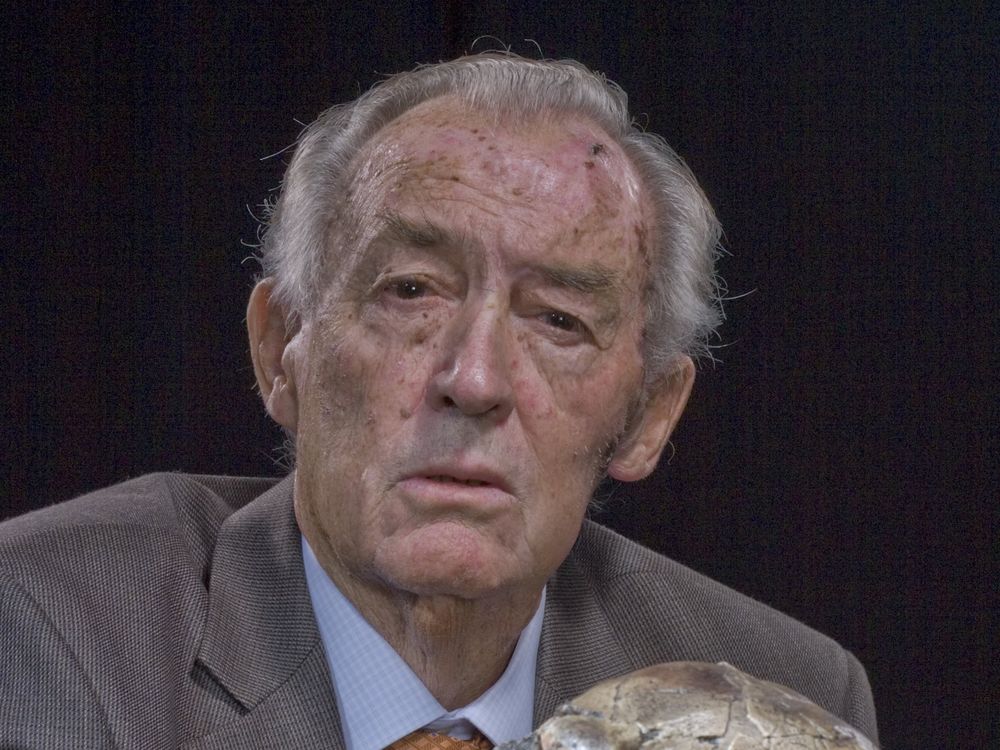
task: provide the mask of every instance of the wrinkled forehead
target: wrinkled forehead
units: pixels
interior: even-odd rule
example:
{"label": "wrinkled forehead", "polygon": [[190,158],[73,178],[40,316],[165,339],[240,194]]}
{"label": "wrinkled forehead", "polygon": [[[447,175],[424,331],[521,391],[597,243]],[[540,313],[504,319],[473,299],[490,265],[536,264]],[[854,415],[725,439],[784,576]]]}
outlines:
{"label": "wrinkled forehead", "polygon": [[485,159],[492,157],[497,162],[521,152],[540,155],[553,172],[574,173],[582,169],[595,170],[588,181],[601,176],[627,191],[627,198],[637,202],[641,200],[640,181],[631,163],[616,141],[598,124],[579,114],[545,110],[540,113],[509,112],[504,114],[488,113],[477,109],[455,96],[442,96],[424,102],[406,111],[373,136],[359,156],[378,161],[382,158],[408,159],[425,161],[446,156],[449,148],[476,149]]}
{"label": "wrinkled forehead", "polygon": [[599,224],[621,234],[621,239],[648,262],[646,240],[651,212],[637,172],[619,144],[601,126],[578,114],[551,111],[540,114],[494,114],[481,111],[452,95],[429,100],[411,108],[374,134],[356,156],[349,170],[353,225],[361,232],[375,212],[402,198],[406,189],[410,203],[432,202],[444,176],[458,182],[473,180],[490,185],[501,209],[515,222],[519,210],[545,209],[553,226],[579,219],[579,230]]}

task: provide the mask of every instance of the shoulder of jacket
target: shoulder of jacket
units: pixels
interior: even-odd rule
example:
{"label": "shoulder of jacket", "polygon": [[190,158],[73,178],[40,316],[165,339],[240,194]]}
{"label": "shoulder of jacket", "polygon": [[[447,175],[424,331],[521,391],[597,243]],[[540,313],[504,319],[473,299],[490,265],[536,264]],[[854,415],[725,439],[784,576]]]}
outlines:
{"label": "shoulder of jacket", "polygon": [[594,602],[633,668],[668,661],[727,662],[748,673],[792,688],[830,711],[850,721],[856,721],[862,731],[873,732],[873,723],[861,717],[856,709],[845,707],[845,698],[853,689],[860,697],[855,701],[870,708],[871,700],[866,683],[852,689],[852,658],[837,642],[788,615],[598,525],[587,522],[554,588],[560,591],[552,598],[573,605],[582,600]]}
{"label": "shoulder of jacket", "polygon": [[143,475],[111,486],[92,491],[67,501],[36,510],[0,523],[0,543],[21,537],[62,529],[104,525],[123,526],[134,525],[147,526],[174,525],[198,510],[204,515],[224,518],[275,484],[278,479],[183,474],[179,472],[161,472]]}
{"label": "shoulder of jacket", "polygon": [[227,517],[274,484],[275,480],[187,475],[180,473],[156,473],[142,476],[0,523],[0,568],[18,580],[27,581],[45,573],[50,579],[59,569],[79,574],[78,566],[112,573],[125,562],[146,560],[147,566],[160,554],[168,553],[190,560],[197,567],[203,566],[209,557],[220,526]]}
{"label": "shoulder of jacket", "polygon": [[823,653],[826,658],[843,658],[839,644],[798,620],[659,553],[642,546],[601,525],[587,521],[572,554],[575,566],[590,582],[597,595],[604,600],[612,617],[621,617],[622,625],[639,623],[646,628],[669,622],[675,628],[678,621],[697,622],[710,625],[721,636],[724,632],[735,639],[743,635],[769,633],[775,636],[782,633],[795,643]]}

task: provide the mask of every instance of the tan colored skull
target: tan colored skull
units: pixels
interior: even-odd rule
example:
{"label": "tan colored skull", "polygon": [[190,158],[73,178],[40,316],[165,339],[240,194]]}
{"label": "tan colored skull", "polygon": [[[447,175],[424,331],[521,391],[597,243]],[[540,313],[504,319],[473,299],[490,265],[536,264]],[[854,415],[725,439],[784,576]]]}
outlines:
{"label": "tan colored skull", "polygon": [[525,740],[500,746],[500,750],[875,750],[873,746],[860,732],[790,689],[752,677],[725,663],[672,662],[651,667],[600,683],[557,710],[556,715]]}

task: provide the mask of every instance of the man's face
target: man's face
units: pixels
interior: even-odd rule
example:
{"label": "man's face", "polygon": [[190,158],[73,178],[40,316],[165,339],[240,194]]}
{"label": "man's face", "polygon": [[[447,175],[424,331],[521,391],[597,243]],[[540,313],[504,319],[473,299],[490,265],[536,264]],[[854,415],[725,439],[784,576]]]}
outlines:
{"label": "man's face", "polygon": [[378,133],[353,162],[348,216],[332,234],[329,252],[338,269],[317,312],[308,318],[287,351],[298,400],[296,509],[301,527],[335,581],[353,578],[393,591],[472,598],[538,591],[573,545],[589,500],[637,402],[642,380],[641,340],[647,216],[633,169],[609,136],[588,121],[571,117],[500,127],[454,100],[442,98],[415,107]]}

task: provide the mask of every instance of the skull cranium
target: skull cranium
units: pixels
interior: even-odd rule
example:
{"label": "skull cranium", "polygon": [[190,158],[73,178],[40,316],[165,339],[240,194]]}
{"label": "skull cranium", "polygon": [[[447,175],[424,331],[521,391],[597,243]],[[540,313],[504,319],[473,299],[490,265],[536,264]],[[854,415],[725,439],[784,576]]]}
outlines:
{"label": "skull cranium", "polygon": [[725,663],[673,662],[650,667],[598,684],[557,710],[556,714],[525,740],[498,746],[500,750],[709,750],[875,750],[873,746],[862,734],[802,696],[782,686],[755,678]]}

